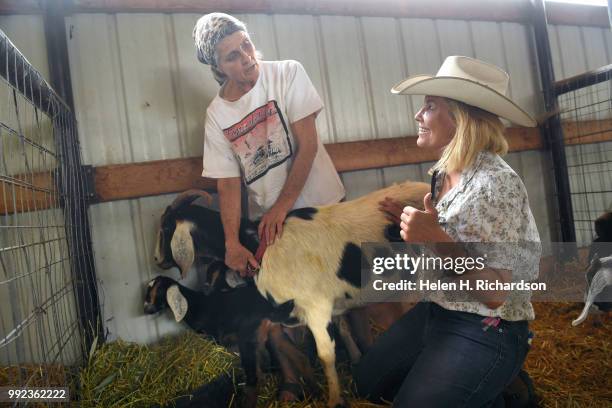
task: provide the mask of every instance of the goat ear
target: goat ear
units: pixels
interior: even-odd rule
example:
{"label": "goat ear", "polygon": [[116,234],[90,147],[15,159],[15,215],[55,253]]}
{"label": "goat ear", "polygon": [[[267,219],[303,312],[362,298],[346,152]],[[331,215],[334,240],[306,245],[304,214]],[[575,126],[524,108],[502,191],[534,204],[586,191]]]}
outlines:
{"label": "goat ear", "polygon": [[191,267],[195,259],[195,251],[193,239],[191,234],[191,230],[194,226],[190,221],[177,221],[176,227],[170,243],[173,258],[180,269],[182,278],[185,278],[188,271]]}
{"label": "goat ear", "polygon": [[166,298],[169,306],[173,313],[176,321],[178,322],[182,321],[186,314],[187,313],[188,305],[186,298],[182,295],[177,284],[176,284],[169,287],[166,294]]}

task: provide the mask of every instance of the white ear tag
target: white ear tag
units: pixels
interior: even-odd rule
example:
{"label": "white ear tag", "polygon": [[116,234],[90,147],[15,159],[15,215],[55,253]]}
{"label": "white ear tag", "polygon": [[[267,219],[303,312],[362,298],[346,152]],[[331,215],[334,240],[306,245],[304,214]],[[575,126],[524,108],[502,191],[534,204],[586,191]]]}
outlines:
{"label": "white ear tag", "polygon": [[168,288],[166,295],[167,301],[175,317],[175,320],[178,322],[182,321],[186,314],[187,313],[188,305],[186,298],[181,294],[178,285],[173,285]]}

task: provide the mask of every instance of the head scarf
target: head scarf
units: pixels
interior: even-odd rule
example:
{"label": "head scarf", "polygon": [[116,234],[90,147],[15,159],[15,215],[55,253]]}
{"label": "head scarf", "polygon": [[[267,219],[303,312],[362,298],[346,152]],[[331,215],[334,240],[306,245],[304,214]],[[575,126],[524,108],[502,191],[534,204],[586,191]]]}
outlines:
{"label": "head scarf", "polygon": [[202,16],[197,22],[193,31],[193,36],[197,51],[198,60],[203,63],[215,67],[217,66],[216,55],[216,47],[218,43],[228,36],[238,31],[242,31],[247,32],[245,24],[234,17],[224,13],[215,12]]}

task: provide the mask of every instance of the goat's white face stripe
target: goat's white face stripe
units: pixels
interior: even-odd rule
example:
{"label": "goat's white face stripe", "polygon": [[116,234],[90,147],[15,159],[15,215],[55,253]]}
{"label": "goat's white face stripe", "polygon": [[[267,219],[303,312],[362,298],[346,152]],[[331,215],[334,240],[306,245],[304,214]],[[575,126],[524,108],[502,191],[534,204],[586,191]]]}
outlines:
{"label": "goat's white face stripe", "polygon": [[182,276],[184,277],[194,262],[195,256],[195,250],[192,236],[190,232],[195,226],[191,221],[177,221],[175,230],[170,244],[172,252],[172,256],[174,260],[181,269]]}
{"label": "goat's white face stripe", "polygon": [[154,286],[155,282],[155,280],[151,280],[148,284],[148,287],[151,288]]}

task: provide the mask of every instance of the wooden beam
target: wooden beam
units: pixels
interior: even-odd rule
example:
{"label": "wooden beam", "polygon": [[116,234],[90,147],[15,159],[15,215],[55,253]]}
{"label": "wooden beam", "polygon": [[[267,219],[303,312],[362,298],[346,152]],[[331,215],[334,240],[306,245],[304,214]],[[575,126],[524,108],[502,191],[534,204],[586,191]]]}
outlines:
{"label": "wooden beam", "polygon": [[0,215],[34,211],[59,207],[59,193],[56,187],[55,178],[53,172],[34,173],[30,175],[0,176]]}
{"label": "wooden beam", "polygon": [[[193,188],[216,190],[216,180],[201,177],[202,157],[192,157],[135,163],[99,166],[94,168],[95,188],[98,202],[103,202],[174,193]],[[339,172],[355,171],[429,162],[436,159],[434,152],[416,147],[416,135],[406,137],[327,144],[326,148]],[[45,209],[59,206],[54,179],[51,172],[0,179],[0,215],[12,213],[14,208],[12,197],[16,197],[16,208],[20,212]],[[612,119],[598,121],[568,122],[563,123],[565,145],[576,145],[612,141]],[[506,135],[511,152],[544,149],[538,128],[521,128],[507,128]]]}
{"label": "wooden beam", "polygon": [[[195,187],[213,189],[217,188],[215,180],[201,178],[202,157],[185,158],[95,167],[95,179],[96,191],[99,201],[110,201],[178,192]],[[325,146],[338,172],[354,171],[420,163],[435,160],[434,152],[416,147],[416,136],[408,137],[329,144]],[[542,149],[538,128],[510,128],[506,132],[512,151],[518,151]]]}
{"label": "wooden beam", "polygon": [[487,0],[377,0],[267,0],[219,0],[215,1],[191,0],[73,0],[75,9],[82,11],[111,12],[189,12],[204,13],[218,11],[234,13],[297,14],[327,15],[426,18],[501,21],[522,21],[526,19],[529,5],[528,1]]}
{"label": "wooden beam", "polygon": [[[74,13],[82,12],[117,13],[142,12],[159,13],[204,13],[218,11],[233,13],[282,14],[334,15],[366,17],[383,17],[418,18],[516,22],[530,24],[530,5],[528,0],[336,0],[156,0],[72,0],[72,6],[67,9]],[[585,26],[609,27],[606,7],[559,3],[546,3],[546,8],[549,24],[557,24]],[[31,13],[44,13],[39,0],[0,0],[0,14]]]}
{"label": "wooden beam", "polygon": [[44,10],[41,4],[40,0],[0,0],[0,14],[36,14],[44,12]]}
{"label": "wooden beam", "polygon": [[[436,160],[436,154],[432,150],[418,148],[416,144],[417,136],[409,136],[405,137],[330,144],[325,146],[338,172],[372,169],[411,164],[416,164]],[[505,132],[511,151],[520,151],[541,149],[542,145],[537,128],[510,128]]]}
{"label": "wooden beam", "polygon": [[565,145],[578,145],[603,142],[612,141],[612,119],[605,120],[598,120],[574,122],[562,122],[562,126],[564,133],[564,141]]}
{"label": "wooden beam", "polygon": [[608,16],[607,6],[580,5],[576,4],[553,2],[546,2],[546,11],[548,24],[563,25],[591,26],[609,28],[610,24]]}
{"label": "wooden beam", "polygon": [[95,168],[95,189],[98,201],[109,201],[184,191],[191,188],[198,187],[204,189],[217,189],[215,180],[202,178],[202,157],[197,157],[152,161],[137,163],[100,166]]}
{"label": "wooden beam", "polygon": [[599,83],[608,81],[612,76],[612,64],[610,64],[590,71],[561,80],[554,83],[554,92],[557,96],[583,88],[587,86],[591,86]]}

